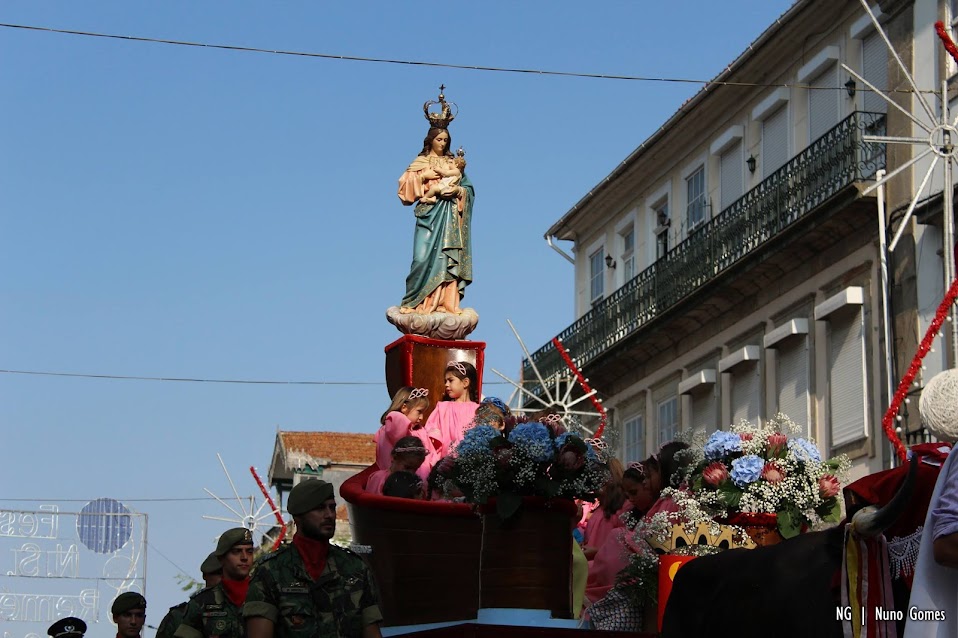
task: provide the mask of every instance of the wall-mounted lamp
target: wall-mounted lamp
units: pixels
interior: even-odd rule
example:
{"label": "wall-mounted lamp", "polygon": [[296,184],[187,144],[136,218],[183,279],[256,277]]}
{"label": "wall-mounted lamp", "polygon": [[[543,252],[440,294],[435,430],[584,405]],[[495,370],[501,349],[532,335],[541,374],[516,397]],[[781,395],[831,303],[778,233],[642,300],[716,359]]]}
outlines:
{"label": "wall-mounted lamp", "polygon": [[616,263],[612,256],[608,253],[605,258],[605,262],[607,266],[607,268],[611,269],[615,269],[616,267]]}
{"label": "wall-mounted lamp", "polygon": [[845,89],[849,98],[854,98],[856,94],[857,85],[854,79],[850,78],[844,85]]}
{"label": "wall-mounted lamp", "polygon": [[749,158],[745,161],[748,169],[750,173],[754,173],[756,169],[757,162],[755,156],[750,154]]}

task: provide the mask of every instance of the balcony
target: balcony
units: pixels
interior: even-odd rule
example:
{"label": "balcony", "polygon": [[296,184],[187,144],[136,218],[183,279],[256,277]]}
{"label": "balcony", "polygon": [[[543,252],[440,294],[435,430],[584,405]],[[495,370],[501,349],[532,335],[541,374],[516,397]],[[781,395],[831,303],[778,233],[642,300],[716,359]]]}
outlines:
{"label": "balcony", "polygon": [[[582,369],[627,341],[632,342],[638,333],[713,282],[730,275],[733,269],[757,261],[799,225],[827,211],[833,211],[854,184],[870,178],[885,165],[885,145],[863,142],[862,135],[880,135],[885,133],[885,115],[877,113],[856,112],[816,140],[777,171],[693,232],[665,255],[614,292],[557,336],[566,348],[577,360]],[[565,370],[564,362],[551,341],[531,355],[544,379]],[[527,359],[523,364],[523,379],[536,379]]]}

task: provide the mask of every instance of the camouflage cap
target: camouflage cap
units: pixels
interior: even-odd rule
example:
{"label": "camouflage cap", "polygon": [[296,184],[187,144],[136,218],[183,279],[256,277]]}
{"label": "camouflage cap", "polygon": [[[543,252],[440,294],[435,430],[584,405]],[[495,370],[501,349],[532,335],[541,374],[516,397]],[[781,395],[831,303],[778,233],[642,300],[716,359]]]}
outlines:
{"label": "camouflage cap", "polygon": [[235,545],[246,545],[253,546],[253,541],[251,531],[246,528],[241,527],[239,528],[233,528],[223,533],[220,537],[214,552],[215,557],[221,557],[227,554]]}
{"label": "camouflage cap", "polygon": [[142,594],[136,592],[128,591],[122,593],[113,601],[111,609],[111,614],[116,615],[124,613],[134,609],[146,609],[146,601]]}
{"label": "camouflage cap", "polygon": [[201,564],[200,568],[201,574],[205,575],[218,573],[222,571],[222,566],[215,552],[211,552]]}
{"label": "camouflage cap", "polygon": [[288,513],[293,516],[298,516],[320,507],[328,500],[334,498],[332,484],[319,479],[307,479],[294,486],[290,492],[286,508]]}
{"label": "camouflage cap", "polygon": [[87,629],[86,623],[81,619],[74,617],[66,617],[57,621],[48,628],[48,635],[54,638],[82,638]]}

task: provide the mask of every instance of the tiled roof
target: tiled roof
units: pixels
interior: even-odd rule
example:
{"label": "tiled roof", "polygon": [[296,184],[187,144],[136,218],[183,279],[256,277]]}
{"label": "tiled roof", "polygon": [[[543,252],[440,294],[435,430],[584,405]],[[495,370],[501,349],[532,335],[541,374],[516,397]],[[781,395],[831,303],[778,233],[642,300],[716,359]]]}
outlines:
{"label": "tiled roof", "polygon": [[313,432],[295,432],[279,431],[284,451],[288,454],[295,452],[301,452],[311,457],[324,459],[328,459],[333,463],[350,463],[368,465],[375,461],[376,453],[376,447],[371,433]]}

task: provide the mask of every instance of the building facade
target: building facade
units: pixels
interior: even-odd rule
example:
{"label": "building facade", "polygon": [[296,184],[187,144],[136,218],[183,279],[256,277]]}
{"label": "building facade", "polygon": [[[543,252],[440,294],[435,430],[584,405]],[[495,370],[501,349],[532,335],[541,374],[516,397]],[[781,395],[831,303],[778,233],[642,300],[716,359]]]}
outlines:
{"label": "building facade", "polygon": [[[896,386],[943,294],[940,196],[923,199],[922,216],[907,225],[904,238],[889,259],[890,286],[883,286],[877,195],[862,193],[880,170],[892,171],[912,157],[912,147],[865,141],[869,135],[916,135],[912,120],[840,67],[844,63],[908,111],[916,112],[915,98],[879,30],[857,0],[799,0],[708,86],[699,92],[546,232],[549,243],[572,241],[577,320],[558,336],[602,395],[621,436],[620,458],[639,461],[683,430],[711,431],[743,419],[755,422],[783,412],[800,424],[827,454],[848,453],[856,477],[887,467],[892,457],[880,428],[892,378]],[[936,39],[933,23],[951,18],[953,0],[888,0],[872,6],[884,31],[921,88],[931,89],[956,71]],[[920,162],[891,181],[885,195],[893,227],[929,164]],[[563,362],[550,342],[531,355],[544,376],[562,370]],[[947,363],[946,347],[927,360],[926,380]],[[902,431],[918,431],[917,410],[905,408]],[[533,376],[526,361],[524,378]]]}

